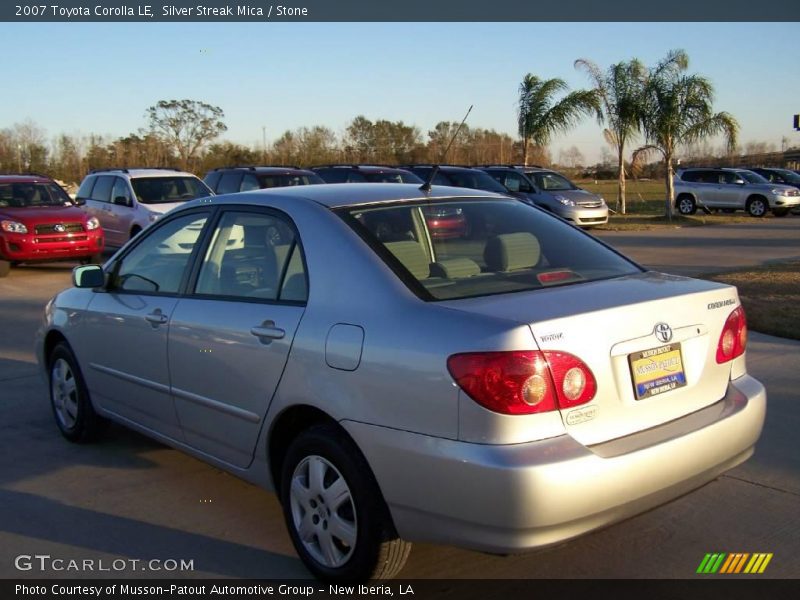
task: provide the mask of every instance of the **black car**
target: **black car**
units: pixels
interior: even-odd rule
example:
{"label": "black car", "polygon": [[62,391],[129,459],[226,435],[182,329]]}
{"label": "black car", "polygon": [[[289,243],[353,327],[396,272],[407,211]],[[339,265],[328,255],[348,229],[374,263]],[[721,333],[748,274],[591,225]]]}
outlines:
{"label": "black car", "polygon": [[[474,168],[452,165],[439,165],[439,168],[431,184],[484,190],[510,195],[506,188],[483,171]],[[404,167],[426,181],[435,165],[421,165],[417,164]]]}
{"label": "black car", "polygon": [[792,170],[780,168],[764,168],[758,167],[749,169],[750,170],[757,173],[772,183],[787,185],[795,187],[800,189],[800,174]]}
{"label": "black car", "polygon": [[407,170],[400,168],[382,165],[343,164],[311,166],[311,170],[323,179],[325,183],[424,183],[421,179]]}
{"label": "black car", "polygon": [[205,175],[204,182],[217,194],[233,193],[259,189],[325,183],[320,177],[311,171],[294,166],[233,166],[213,169]]}

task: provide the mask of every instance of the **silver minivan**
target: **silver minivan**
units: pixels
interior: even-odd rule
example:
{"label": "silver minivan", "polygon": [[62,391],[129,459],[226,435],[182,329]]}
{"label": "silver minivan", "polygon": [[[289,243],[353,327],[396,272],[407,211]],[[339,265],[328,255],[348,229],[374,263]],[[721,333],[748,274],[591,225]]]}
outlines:
{"label": "silver minivan", "polygon": [[166,212],[186,201],[213,195],[211,189],[193,174],[169,168],[148,168],[140,169],[114,168],[93,170],[83,181],[76,195],[76,202],[99,221],[105,233],[107,246],[119,247],[162,216]]}

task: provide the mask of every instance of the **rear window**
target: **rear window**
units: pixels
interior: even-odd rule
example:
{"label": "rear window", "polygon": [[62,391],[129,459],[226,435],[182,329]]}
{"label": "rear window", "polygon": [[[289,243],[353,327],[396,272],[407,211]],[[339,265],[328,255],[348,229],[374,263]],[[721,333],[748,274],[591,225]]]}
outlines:
{"label": "rear window", "polygon": [[132,179],[131,183],[139,202],[146,204],[173,203],[209,196],[211,192],[197,177],[176,176],[174,177],[145,177]]}
{"label": "rear window", "polygon": [[640,272],[640,268],[574,227],[535,208],[514,200],[447,200],[390,206],[347,208],[337,211],[370,245],[413,291],[427,300],[445,300],[523,291],[618,277]]}

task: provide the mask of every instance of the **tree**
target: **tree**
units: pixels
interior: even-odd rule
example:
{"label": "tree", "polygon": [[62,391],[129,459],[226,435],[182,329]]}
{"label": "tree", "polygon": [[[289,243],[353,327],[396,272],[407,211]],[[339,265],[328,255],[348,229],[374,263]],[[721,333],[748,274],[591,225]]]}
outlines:
{"label": "tree", "polygon": [[576,68],[586,71],[593,83],[601,103],[604,119],[608,125],[603,132],[606,142],[615,149],[617,156],[618,179],[617,210],[624,214],[626,213],[626,183],[624,157],[626,144],[636,135],[640,128],[643,87],[647,71],[644,65],[637,59],[613,64],[604,72],[594,63],[586,59],[579,59],[574,62]]}
{"label": "tree", "polygon": [[712,113],[714,94],[713,86],[707,78],[696,74],[687,74],[688,56],[683,50],[675,50],[648,72],[643,91],[643,100],[640,118],[642,130],[648,143],[634,152],[634,164],[643,157],[654,152],[660,154],[664,161],[666,169],[665,177],[666,189],[665,213],[668,218],[672,218],[674,202],[673,161],[678,146],[691,144],[709,136],[723,134],[730,150],[736,147],[739,126],[734,117],[726,112]]}
{"label": "tree", "polygon": [[227,130],[227,126],[223,123],[224,113],[221,108],[199,101],[185,99],[181,100],[162,100],[147,109],[146,114],[152,132],[162,137],[174,146],[179,155],[182,168],[189,169],[192,163],[203,146]]}
{"label": "tree", "polygon": [[523,163],[527,166],[528,154],[528,146],[530,142],[542,147],[547,145],[555,134],[565,132],[577,124],[582,116],[595,114],[599,122],[602,117],[598,95],[594,90],[588,91],[582,90],[571,92],[556,102],[555,96],[569,89],[563,80],[557,78],[545,80],[529,73],[523,79],[519,87],[518,116],[518,132],[522,142]]}
{"label": "tree", "polygon": [[575,169],[582,168],[585,164],[585,158],[578,148],[573,145],[569,149],[561,150],[559,154],[559,163],[564,166]]}

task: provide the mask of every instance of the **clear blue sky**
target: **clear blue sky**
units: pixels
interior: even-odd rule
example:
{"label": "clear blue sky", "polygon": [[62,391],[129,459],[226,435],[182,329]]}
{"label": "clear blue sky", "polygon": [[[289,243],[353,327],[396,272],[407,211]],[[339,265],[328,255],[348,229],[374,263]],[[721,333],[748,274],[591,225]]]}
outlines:
{"label": "clear blue sky", "polygon": [[[269,143],[287,129],[318,124],[340,133],[355,115],[402,121],[419,126],[424,133],[441,120],[459,121],[470,104],[475,105],[468,124],[514,134],[517,85],[526,73],[565,79],[572,88],[589,86],[586,76],[572,68],[575,58],[589,58],[602,66],[636,57],[651,65],[672,49],[683,48],[690,54],[690,69],[710,77],[717,91],[715,109],[729,111],[741,122],[741,141],[766,141],[779,145],[785,135],[792,145],[800,145],[800,134],[791,129],[791,116],[800,110],[800,73],[797,24],[569,23],[367,23],[361,24],[315,23],[199,24],[100,23],[2,24],[4,85],[0,100],[0,129],[31,118],[51,136],[61,133],[123,136],[145,125],[144,110],[161,99],[191,98],[222,107],[229,130],[223,138],[250,145],[261,145],[263,126]],[[560,148],[576,145],[590,161],[598,160],[603,143],[599,126],[588,121],[568,134],[557,138],[551,148],[556,159]]]}

